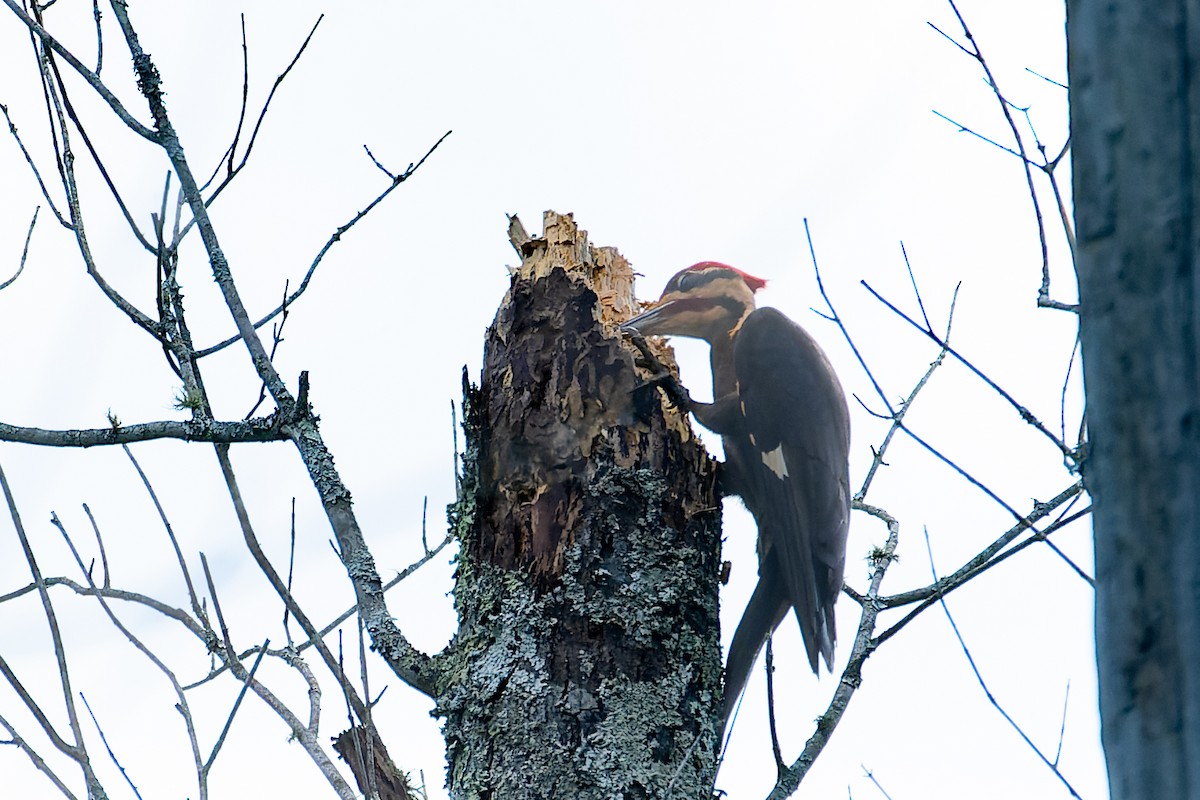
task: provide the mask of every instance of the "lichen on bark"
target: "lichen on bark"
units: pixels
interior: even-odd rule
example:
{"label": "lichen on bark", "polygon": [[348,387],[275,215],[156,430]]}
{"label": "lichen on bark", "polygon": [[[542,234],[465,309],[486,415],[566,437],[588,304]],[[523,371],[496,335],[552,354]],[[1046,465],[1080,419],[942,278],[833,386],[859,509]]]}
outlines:
{"label": "lichen on bark", "polygon": [[455,592],[460,631],[442,658],[437,714],[443,718],[448,755],[448,785],[454,798],[519,798],[700,797],[709,791],[715,769],[720,700],[720,661],[717,592],[720,563],[720,505],[715,493],[715,466],[678,411],[664,405],[659,389],[641,387],[631,348],[617,326],[636,311],[631,266],[613,249],[592,247],[570,217],[546,212],[543,237],[511,236],[523,258],[487,336],[480,387],[465,386],[464,417],[467,444],[458,499],[450,517],[461,543]]}

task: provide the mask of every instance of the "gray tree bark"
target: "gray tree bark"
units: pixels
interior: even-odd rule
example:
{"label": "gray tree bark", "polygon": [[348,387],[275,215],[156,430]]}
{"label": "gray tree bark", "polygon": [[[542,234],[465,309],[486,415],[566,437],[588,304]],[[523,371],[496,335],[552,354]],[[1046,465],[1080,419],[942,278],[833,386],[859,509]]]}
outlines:
{"label": "gray tree bark", "polygon": [[547,212],[544,237],[531,239],[516,224],[512,236],[524,259],[487,335],[481,386],[465,386],[466,449],[458,502],[450,514],[461,544],[455,592],[460,625],[455,641],[439,661],[447,685],[439,687],[437,714],[445,719],[449,787],[453,798],[692,798],[708,796],[715,772],[721,672],[717,602],[720,561],[720,503],[715,493],[715,464],[695,439],[684,416],[663,405],[658,388],[639,388],[633,352],[616,327],[634,313],[631,268],[613,249],[592,247],[570,217]]}
{"label": "gray tree bark", "polygon": [[1070,0],[1068,4],[1068,44],[1082,346],[1091,450],[1085,464],[1085,483],[1093,499],[1097,580],[1096,626],[1103,741],[1114,799],[1200,798],[1200,373],[1200,292],[1197,285],[1197,165],[1200,124],[1197,66],[1200,62],[1200,2]]}

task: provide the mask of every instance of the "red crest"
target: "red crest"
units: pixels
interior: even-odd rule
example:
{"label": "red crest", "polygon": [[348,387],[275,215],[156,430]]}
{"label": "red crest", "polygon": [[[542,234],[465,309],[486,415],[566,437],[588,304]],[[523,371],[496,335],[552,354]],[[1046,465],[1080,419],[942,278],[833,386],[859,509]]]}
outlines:
{"label": "red crest", "polygon": [[689,270],[723,269],[731,271],[738,274],[743,280],[752,292],[756,292],[764,288],[767,284],[766,280],[749,274],[743,271],[720,262],[710,261],[696,263],[686,269]]}

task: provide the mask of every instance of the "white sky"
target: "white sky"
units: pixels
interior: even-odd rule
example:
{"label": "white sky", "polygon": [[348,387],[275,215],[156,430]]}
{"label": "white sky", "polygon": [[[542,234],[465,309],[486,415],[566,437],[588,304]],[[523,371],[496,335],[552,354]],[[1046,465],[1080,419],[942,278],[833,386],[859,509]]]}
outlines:
{"label": "white sky", "polygon": [[[909,312],[916,311],[899,248],[905,242],[931,317],[942,326],[955,284],[961,281],[955,345],[1055,430],[1075,326],[1068,314],[1034,309],[1041,260],[1020,162],[934,116],[933,108],[998,139],[1007,129],[976,65],[925,24],[958,33],[949,6],[939,2],[785,3],[667,3],[239,4],[132,4],[131,15],[162,74],[169,108],[195,171],[207,173],[229,141],[242,87],[238,12],[246,11],[254,110],[318,15],[327,13],[308,52],[278,94],[246,171],[212,209],[222,243],[253,315],[275,305],[287,279],[295,285],[326,238],[386,185],[361,145],[399,172],[450,128],[454,133],[413,179],[334,248],[289,320],[276,364],[291,383],[309,369],[314,403],[384,577],[419,557],[422,498],[429,496],[429,538],[439,539],[453,491],[449,401],[458,399],[462,364],[478,375],[483,334],[507,285],[506,211],[538,232],[543,209],[573,212],[596,244],[617,246],[644,276],[639,294],[653,299],[672,272],[698,260],[719,259],[772,280],[761,301],[785,309],[823,342],[847,389],[879,409],[869,382],[836,329],[807,310],[819,303],[801,221],[810,219],[827,289],[888,396],[906,395],[936,351],[857,284],[864,279]],[[882,798],[863,771],[868,768],[892,798],[1067,797],[1065,789],[988,703],[940,610],[932,609],[869,659],[862,688],[798,796]],[[108,305],[84,273],[72,238],[43,207],[25,274],[0,295],[0,422],[48,427],[101,427],[110,408],[126,423],[173,417],[177,383],[151,342]],[[1084,799],[1106,795],[1095,702],[1091,589],[1046,548],[1034,547],[950,596],[950,608],[992,692],[1044,752],[1055,755],[1067,683],[1071,685],[1060,768]],[[115,583],[183,604],[181,580],[143,488],[120,450],[72,452],[0,444],[0,457],[47,575],[76,573],[49,515],[56,510],[90,559],[95,549],[80,503],[88,503],[104,532]],[[121,761],[145,797],[195,797],[182,728],[166,683],[85,601],[56,592],[76,688],[88,697]],[[965,369],[947,365],[915,405],[908,424],[1021,511],[1072,483],[1055,449]],[[279,606],[246,556],[209,447],[169,442],[136,446],[195,569],[207,553],[239,647],[281,638]],[[927,526],[940,573],[953,570],[1011,524],[1006,512],[902,436],[868,499],[902,519],[901,559],[883,586],[889,594],[929,583],[922,527]],[[234,454],[260,537],[277,564],[286,565],[290,501],[297,497],[298,593],[316,620],[328,620],[352,603],[352,591],[328,544],[331,534],[291,446],[241,446]],[[1065,80],[1062,6],[1022,0],[1003,4],[964,2],[963,10],[1009,97],[1030,112],[1052,153],[1065,138],[1066,93],[1024,70]],[[248,697],[212,778],[213,796],[322,796],[312,764],[260,702]],[[443,744],[428,702],[374,662],[371,689],[389,687],[377,711],[394,759],[444,797]],[[118,126],[78,80],[71,95],[143,228],[161,195],[166,158]],[[152,312],[154,262],[133,242],[91,167],[81,166],[91,241],[107,280]],[[44,114],[24,28],[0,11],[0,97],[49,178]],[[0,606],[0,650],[61,724],[63,720],[41,607],[29,597]],[[790,618],[777,640],[783,755],[794,759],[836,684],[809,676]],[[755,672],[718,785],[735,798],[763,797],[773,782],[761,672]],[[388,596],[399,625],[420,648],[437,651],[453,631],[449,554]],[[14,141],[0,141],[0,282],[14,271],[31,213],[42,201]],[[181,268],[196,341],[206,346],[232,331],[194,236]],[[728,637],[754,584],[753,524],[735,500],[725,506],[732,579],[721,598]],[[234,347],[208,361],[206,378],[218,415],[240,418],[258,396],[245,350]],[[192,680],[208,667],[201,649],[149,614],[123,607],[122,614]],[[89,3],[62,1],[49,12],[49,27],[94,64]],[[140,119],[146,120],[114,22],[106,17],[104,76]],[[50,797],[53,789],[14,748],[0,748],[5,796]],[[852,484],[858,485],[887,426],[853,403]],[[878,522],[853,516],[847,579],[863,587],[866,551],[885,537]],[[0,595],[30,580],[8,519],[0,523]],[[196,694],[210,745],[237,690],[227,681]],[[1047,204],[1058,300],[1075,299],[1062,236]],[[1085,523],[1056,534],[1056,544],[1091,571],[1090,531]],[[5,686],[0,708],[47,757],[53,750]],[[704,348],[682,346],[685,379],[703,395],[708,385]],[[304,709],[303,685],[273,665],[263,667],[295,707]],[[332,690],[325,695],[324,737],[344,728],[344,705]],[[844,597],[838,609],[844,663],[858,610]],[[100,764],[111,797],[130,796],[109,763]],[[1068,395],[1068,438],[1078,425],[1078,382]]]}

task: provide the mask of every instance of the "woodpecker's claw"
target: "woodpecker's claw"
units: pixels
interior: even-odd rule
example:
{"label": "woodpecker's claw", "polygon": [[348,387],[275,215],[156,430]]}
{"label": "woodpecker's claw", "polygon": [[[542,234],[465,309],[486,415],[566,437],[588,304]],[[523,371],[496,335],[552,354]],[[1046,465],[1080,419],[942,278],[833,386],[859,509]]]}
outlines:
{"label": "woodpecker's claw", "polygon": [[669,371],[665,371],[638,384],[634,390],[657,387],[662,389],[673,406],[686,413],[691,409],[692,401],[689,393]]}
{"label": "woodpecker's claw", "polygon": [[641,358],[635,360],[635,365],[652,373],[651,377],[634,387],[634,391],[655,387],[662,388],[668,399],[674,406],[686,412],[692,408],[692,401],[688,391],[650,349],[643,335],[631,328],[624,328],[631,342],[638,350]]}

